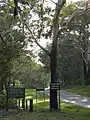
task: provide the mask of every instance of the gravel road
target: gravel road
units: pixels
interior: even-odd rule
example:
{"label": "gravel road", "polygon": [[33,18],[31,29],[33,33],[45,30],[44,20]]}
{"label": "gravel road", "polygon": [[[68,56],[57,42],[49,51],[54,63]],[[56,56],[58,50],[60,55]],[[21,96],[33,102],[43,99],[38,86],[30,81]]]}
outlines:
{"label": "gravel road", "polygon": [[[72,93],[61,90],[60,93],[60,99],[65,102],[71,103],[75,105],[82,106],[83,107],[90,108],[90,97],[86,97],[86,96],[79,95]],[[45,94],[49,95],[49,88],[46,88],[45,90]]]}

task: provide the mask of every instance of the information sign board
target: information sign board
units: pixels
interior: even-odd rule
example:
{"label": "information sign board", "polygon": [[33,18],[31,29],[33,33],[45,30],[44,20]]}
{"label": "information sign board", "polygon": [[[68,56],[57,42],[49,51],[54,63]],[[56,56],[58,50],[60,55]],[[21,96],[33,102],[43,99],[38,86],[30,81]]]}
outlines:
{"label": "information sign board", "polygon": [[44,91],[44,88],[36,88],[36,91]]}
{"label": "information sign board", "polygon": [[24,98],[25,96],[25,88],[8,88],[7,91],[7,97],[10,98]]}
{"label": "information sign board", "polygon": [[50,85],[50,89],[55,90],[60,90],[60,83],[51,83]]}
{"label": "information sign board", "polygon": [[58,102],[59,108],[60,111],[60,83],[51,83],[50,85],[50,89],[51,91],[56,90],[56,91],[59,90],[59,94],[57,94],[59,97],[58,96],[59,100],[59,104]]}

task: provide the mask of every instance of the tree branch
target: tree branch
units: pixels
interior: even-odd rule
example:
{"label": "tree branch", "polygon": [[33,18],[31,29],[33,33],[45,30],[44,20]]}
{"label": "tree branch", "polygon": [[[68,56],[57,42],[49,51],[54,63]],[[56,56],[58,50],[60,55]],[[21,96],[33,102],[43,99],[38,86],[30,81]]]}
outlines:
{"label": "tree branch", "polygon": [[[58,43],[56,42],[58,38],[59,33],[63,28],[62,28],[59,30],[59,22],[58,22],[59,21],[59,15],[62,8],[66,2],[66,0],[63,0],[61,1],[61,0],[58,0],[58,5],[56,5],[55,14],[53,19],[53,35],[55,35],[53,36],[53,43],[52,43],[52,46]],[[59,5],[59,6],[58,6]]]}
{"label": "tree branch", "polygon": [[[57,3],[52,0],[50,1],[52,2],[58,6],[60,6],[62,9],[62,6],[61,5]],[[66,0],[61,1],[64,2],[66,3]]]}
{"label": "tree branch", "polygon": [[48,51],[38,43],[37,39],[35,38],[32,32],[28,26],[28,25],[24,23],[27,28],[31,34],[33,39],[34,39],[34,42],[46,53],[50,58],[51,54],[48,52],[50,51]]}
{"label": "tree branch", "polygon": [[0,37],[3,43],[6,45],[6,43],[3,38],[1,34],[0,33]]}
{"label": "tree branch", "polygon": [[60,6],[60,5],[52,0],[50,1],[52,2],[56,5]]}
{"label": "tree branch", "polygon": [[81,52],[82,58],[87,65],[87,61],[84,56],[83,53],[82,54]]}
{"label": "tree branch", "polygon": [[78,15],[78,16],[89,10],[90,10],[90,8],[84,10],[83,11],[81,10],[82,11],[78,10],[73,13],[72,14],[68,21],[67,21],[66,25],[67,27],[69,23]]}

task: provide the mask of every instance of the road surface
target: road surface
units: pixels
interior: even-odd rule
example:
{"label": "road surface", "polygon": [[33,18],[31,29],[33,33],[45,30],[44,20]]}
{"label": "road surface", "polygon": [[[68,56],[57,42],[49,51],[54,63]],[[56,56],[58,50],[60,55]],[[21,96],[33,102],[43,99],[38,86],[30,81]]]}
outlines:
{"label": "road surface", "polygon": [[[90,97],[83,96],[72,93],[61,90],[60,93],[60,100],[66,102],[71,103],[75,105],[82,106],[83,107],[90,108]],[[45,90],[45,94],[49,95],[49,88],[48,88],[46,89]]]}

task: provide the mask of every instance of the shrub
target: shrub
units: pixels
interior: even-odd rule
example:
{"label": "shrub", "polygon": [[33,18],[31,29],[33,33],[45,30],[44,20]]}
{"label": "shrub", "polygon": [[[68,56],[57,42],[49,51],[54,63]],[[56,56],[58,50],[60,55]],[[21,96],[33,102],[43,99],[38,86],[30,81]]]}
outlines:
{"label": "shrub", "polygon": [[[5,93],[4,91],[0,93],[0,109],[5,109],[6,107],[6,91]],[[8,108],[11,108],[9,109],[13,108],[12,109],[17,108],[17,100],[15,99],[9,99],[8,102]]]}

